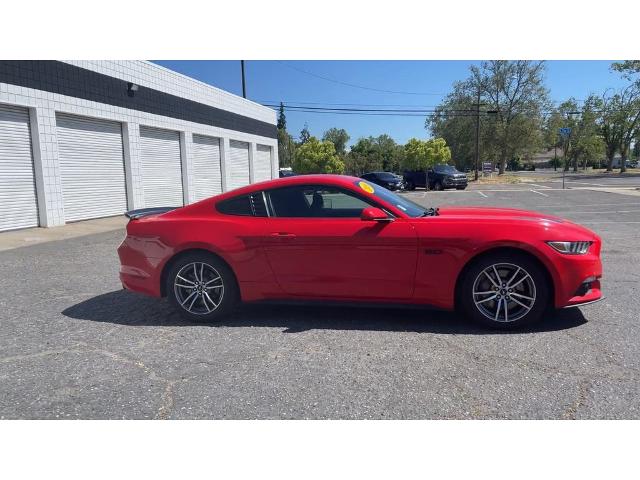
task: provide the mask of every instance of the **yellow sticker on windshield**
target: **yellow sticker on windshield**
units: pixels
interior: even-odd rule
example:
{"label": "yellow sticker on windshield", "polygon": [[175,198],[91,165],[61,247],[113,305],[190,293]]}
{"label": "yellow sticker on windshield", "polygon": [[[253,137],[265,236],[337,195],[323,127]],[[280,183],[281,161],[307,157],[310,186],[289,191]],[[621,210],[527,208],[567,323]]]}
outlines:
{"label": "yellow sticker on windshield", "polygon": [[371,194],[374,193],[374,188],[370,185],[367,183],[363,181],[360,181],[358,184],[362,190],[363,190],[366,192]]}

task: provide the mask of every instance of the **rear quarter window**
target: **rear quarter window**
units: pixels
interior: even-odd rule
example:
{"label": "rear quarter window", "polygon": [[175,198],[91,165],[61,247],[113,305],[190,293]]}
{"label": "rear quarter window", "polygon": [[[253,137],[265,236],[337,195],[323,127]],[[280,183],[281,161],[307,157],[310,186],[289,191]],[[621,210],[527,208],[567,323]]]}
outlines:
{"label": "rear quarter window", "polygon": [[248,195],[224,200],[216,205],[216,209],[221,213],[228,215],[245,216],[253,216],[250,199]]}
{"label": "rear quarter window", "polygon": [[216,209],[221,213],[227,215],[264,217],[268,216],[267,210],[262,192],[257,192],[252,194],[235,197],[222,201],[216,205]]}

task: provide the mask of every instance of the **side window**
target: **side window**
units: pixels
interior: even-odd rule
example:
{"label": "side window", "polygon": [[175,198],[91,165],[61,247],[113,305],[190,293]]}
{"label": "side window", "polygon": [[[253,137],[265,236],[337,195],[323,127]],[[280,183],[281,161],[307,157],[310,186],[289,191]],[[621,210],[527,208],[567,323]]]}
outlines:
{"label": "side window", "polygon": [[368,202],[364,201],[351,192],[336,187],[315,185],[316,186],[299,186],[276,189],[267,192],[275,217],[332,218],[359,218],[363,209],[372,206]]}
{"label": "side window", "polygon": [[264,217],[268,216],[262,193],[261,191],[253,194],[235,197],[231,198],[219,203],[216,207],[219,212],[227,215],[244,216],[253,216]]}

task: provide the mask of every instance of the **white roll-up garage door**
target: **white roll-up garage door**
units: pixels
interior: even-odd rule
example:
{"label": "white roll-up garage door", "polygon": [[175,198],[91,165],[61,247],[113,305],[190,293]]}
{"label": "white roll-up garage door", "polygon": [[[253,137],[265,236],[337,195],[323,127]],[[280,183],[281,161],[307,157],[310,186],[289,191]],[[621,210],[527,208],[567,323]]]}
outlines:
{"label": "white roll-up garage door", "polygon": [[266,180],[270,180],[272,178],[271,159],[271,147],[269,146],[261,145],[257,144],[256,158],[254,162],[254,181],[257,182]]}
{"label": "white roll-up garage door", "polygon": [[0,105],[0,231],[38,226],[38,214],[35,187],[29,121],[29,114],[27,109]]}
{"label": "white roll-up garage door", "polygon": [[193,135],[193,178],[195,202],[208,197],[222,193],[221,157],[220,156],[220,140],[217,138],[198,135]]}
{"label": "white roll-up garage door", "polygon": [[230,174],[230,184],[227,190],[230,190],[250,184],[249,165],[249,143],[231,140],[230,143],[229,162]]}
{"label": "white roll-up garage door", "polygon": [[170,206],[183,206],[182,174],[181,169],[180,141],[178,132],[140,126],[140,149],[142,182],[145,207]]}
{"label": "white roll-up garage door", "polygon": [[73,116],[59,113],[56,117],[60,172],[65,221],[73,221],[117,215],[124,213],[127,208],[122,137],[122,127],[120,123],[104,120]]}

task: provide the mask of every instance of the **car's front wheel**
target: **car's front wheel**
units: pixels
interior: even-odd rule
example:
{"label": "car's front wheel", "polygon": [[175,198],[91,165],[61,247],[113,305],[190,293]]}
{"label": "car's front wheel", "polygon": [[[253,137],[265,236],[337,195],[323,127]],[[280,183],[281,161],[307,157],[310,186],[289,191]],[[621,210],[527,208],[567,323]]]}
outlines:
{"label": "car's front wheel", "polygon": [[167,276],[166,290],[169,301],[182,316],[189,320],[199,322],[211,322],[230,312],[238,302],[238,290],[234,275],[226,264],[213,255],[198,252],[185,255],[173,264]]}
{"label": "car's front wheel", "polygon": [[467,271],[462,283],[460,302],[464,310],[473,320],[495,328],[505,329],[514,328],[533,323],[540,320],[547,308],[549,300],[549,286],[544,272],[538,263],[524,255],[505,253],[485,257],[474,263]]}

